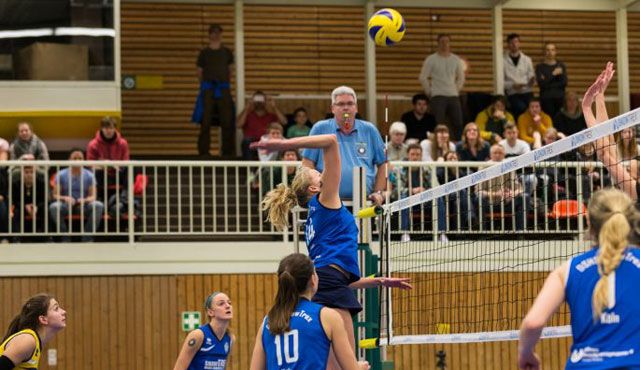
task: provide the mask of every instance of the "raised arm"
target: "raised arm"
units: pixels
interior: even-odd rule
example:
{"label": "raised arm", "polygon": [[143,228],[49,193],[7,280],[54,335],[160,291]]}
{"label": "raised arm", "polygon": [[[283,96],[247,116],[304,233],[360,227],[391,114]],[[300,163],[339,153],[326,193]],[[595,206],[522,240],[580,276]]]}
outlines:
{"label": "raised arm", "polygon": [[324,135],[317,135],[287,139],[263,141],[256,142],[251,144],[251,148],[256,149],[265,149],[269,151],[282,151],[290,149],[309,148],[313,148],[322,149],[323,153],[324,168],[322,174],[322,180],[321,202],[326,205],[331,207],[335,206],[340,207],[339,189],[341,178],[341,162],[337,138],[334,134],[326,134]]}
{"label": "raised arm", "polygon": [[[615,140],[612,134],[601,139],[597,140],[595,145],[597,157],[606,167],[618,187],[630,196],[633,200],[637,200],[636,182],[631,175],[618,156]],[[588,89],[583,96],[582,107],[583,113],[588,127],[592,127],[605,121],[608,120],[604,93],[615,72],[613,68],[613,63],[608,62],[606,67],[592,85]],[[596,115],[593,114],[592,106],[595,101],[596,105]]]}

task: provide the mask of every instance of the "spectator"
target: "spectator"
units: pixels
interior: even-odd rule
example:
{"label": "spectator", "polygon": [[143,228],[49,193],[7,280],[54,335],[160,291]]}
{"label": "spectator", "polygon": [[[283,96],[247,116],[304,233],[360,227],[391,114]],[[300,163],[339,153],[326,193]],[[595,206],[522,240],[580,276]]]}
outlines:
{"label": "spectator", "polygon": [[[93,237],[91,234],[99,228],[104,207],[103,203],[96,199],[96,182],[92,172],[78,165],[61,170],[61,171],[55,175],[52,197],[55,201],[50,206],[49,212],[51,219],[61,233],[66,234],[68,229],[66,218],[69,214],[76,213],[83,214],[85,220],[82,241],[87,242],[93,241]],[[70,161],[80,161],[84,160],[84,152],[80,149],[76,148],[71,150],[69,157]],[[63,235],[62,242],[69,242],[71,238],[67,235]]]}
{"label": "spectator", "polygon": [[386,148],[387,158],[390,161],[399,161],[404,160],[407,156],[407,144],[404,143],[407,131],[406,125],[402,122],[397,121],[392,124],[389,129],[390,140],[387,144]]}
{"label": "spectator", "polygon": [[459,137],[461,130],[463,121],[461,104],[459,95],[464,85],[465,80],[464,67],[462,60],[450,51],[450,36],[446,34],[440,34],[437,39],[438,43],[437,52],[428,56],[425,60],[423,64],[419,79],[425,91],[426,95],[430,97],[431,110],[435,116],[436,122],[440,123],[447,122],[448,126],[455,137]]}
{"label": "spectator", "polygon": [[583,130],[587,127],[577,96],[573,90],[565,94],[563,107],[560,110],[553,118],[553,126],[558,130],[568,136],[572,135]]}
{"label": "spectator", "polygon": [[308,115],[306,109],[302,107],[298,107],[293,113],[294,123],[293,125],[289,125],[286,131],[286,137],[289,138],[308,136],[310,131],[311,124],[308,118]]}
{"label": "spectator", "polygon": [[423,140],[421,143],[423,157],[422,161],[444,161],[444,154],[451,151],[455,151],[455,144],[450,139],[449,129],[446,125],[438,124],[434,130],[434,135],[430,138]]}
{"label": "spectator", "polygon": [[[87,160],[126,161],[130,159],[128,143],[116,129],[116,120],[111,117],[105,117],[101,119],[100,128],[96,133],[95,137],[91,140],[87,146]],[[103,189],[104,185],[113,186],[125,186],[127,178],[126,168],[123,167],[118,169],[114,166],[109,166],[106,172],[103,166],[95,166],[95,175],[99,189]],[[115,174],[119,171],[119,177]],[[119,178],[119,182],[115,180]]]}
{"label": "spectator", "polygon": [[528,143],[522,140],[518,139],[518,129],[514,123],[508,123],[504,129],[504,135],[505,139],[501,140],[499,143],[505,150],[506,157],[511,157],[521,155],[526,153],[530,151],[531,149]]}
{"label": "spectator", "polygon": [[36,160],[49,160],[49,154],[45,143],[33,132],[32,127],[28,122],[20,122],[18,125],[18,136],[11,145],[10,150],[10,158],[13,160],[21,159],[25,154],[32,154]]}
{"label": "spectator", "polygon": [[192,121],[200,124],[200,129],[198,141],[198,152],[201,157],[206,158],[210,157],[210,130],[214,122],[221,127],[221,152],[223,157],[236,157],[235,146],[234,107],[230,86],[231,66],[234,62],[233,52],[222,44],[222,26],[213,23],[209,28],[209,45],[200,51],[197,61],[197,75],[201,86]]}
{"label": "spectator", "polygon": [[[4,233],[8,232],[9,213],[8,198],[8,177],[7,166],[0,165],[0,233]],[[0,162],[7,161],[9,157],[9,143],[0,137]],[[0,235],[0,242],[4,243],[9,241],[6,237]]]}
{"label": "spectator", "polygon": [[567,83],[567,78],[566,67],[564,63],[556,59],[556,47],[554,43],[546,43],[545,48],[545,54],[544,61],[536,65],[535,72],[537,83],[540,89],[540,99],[542,110],[552,117],[554,117],[563,105],[565,90]]}
{"label": "spectator", "polygon": [[[261,139],[266,141],[268,140],[283,139],[283,129],[282,125],[278,122],[271,122],[269,126],[267,134],[263,135]],[[279,152],[275,151],[271,152],[267,152],[266,150],[258,150],[258,154],[259,160],[264,162],[267,161],[273,161],[277,160],[279,156]]]}
{"label": "spectator", "polygon": [[540,101],[536,98],[532,98],[530,102],[527,110],[518,117],[518,124],[519,138],[525,141],[530,145],[534,145],[534,132],[537,132],[540,136],[544,135],[545,131],[553,126],[551,119],[548,115],[541,110]]}
{"label": "spectator", "polygon": [[[515,214],[516,223],[515,230],[524,230],[524,221],[527,213],[531,207],[529,195],[525,192],[522,185],[516,175],[516,171],[509,171],[503,175],[480,183],[476,186],[476,206],[483,214],[483,226],[485,230],[489,228],[489,223],[491,220],[491,213],[500,212]],[[495,144],[491,146],[490,163],[497,163],[502,162],[505,158],[505,150],[501,145]]]}
{"label": "spectator", "polygon": [[475,122],[479,128],[481,137],[486,141],[493,143],[497,143],[501,141],[505,125],[509,123],[515,123],[514,117],[506,109],[505,99],[503,95],[499,95],[494,97],[491,105],[476,115]]}
{"label": "spectator", "polygon": [[[416,166],[402,168],[400,180],[395,182],[396,188],[392,192],[392,199],[400,199],[423,192],[432,187],[430,174],[428,170],[422,167]],[[428,210],[430,216],[433,202],[430,201],[423,204],[415,206],[410,209],[405,209],[401,211],[401,228],[406,231],[410,230],[411,216],[411,211],[415,214],[421,214],[421,208]],[[446,206],[443,197],[437,199],[438,209],[437,208],[438,216],[437,224],[441,242],[448,241],[444,232],[446,231]],[[420,162],[422,159],[422,148],[419,144],[413,143],[408,146],[407,153],[407,160],[411,162]],[[408,233],[404,233],[401,240],[405,242],[410,240]]]}
{"label": "spectator", "polygon": [[416,139],[418,143],[428,138],[435,128],[436,124],[435,116],[428,112],[429,108],[429,99],[424,93],[420,93],[413,96],[412,100],[413,110],[404,113],[401,117],[400,121],[405,123],[407,128],[407,139]]}
{"label": "spectator", "polygon": [[286,118],[277,107],[273,99],[268,97],[261,91],[256,91],[251,99],[238,117],[237,122],[238,128],[242,129],[244,138],[242,142],[243,154],[243,159],[255,159],[255,156],[249,148],[250,143],[258,140],[267,133],[268,125],[273,122],[278,122],[283,126],[286,122]]}
{"label": "spectator", "polygon": [[[387,162],[384,151],[384,144],[378,130],[372,123],[355,118],[357,113],[357,98],[354,90],[346,86],[341,86],[334,89],[331,94],[331,108],[334,118],[317,122],[311,129],[310,135],[335,134],[339,143],[342,165],[342,174],[339,194],[341,199],[353,199],[353,168],[361,166],[366,168],[366,175],[367,193],[372,201],[376,204],[382,204],[384,200],[383,192],[386,186],[386,168]],[[322,171],[324,166],[322,154],[319,149],[305,149],[303,153],[303,165]]]}
{"label": "spectator", "polygon": [[46,177],[43,173],[36,171],[35,166],[23,166],[21,175],[12,177],[12,186],[11,205],[13,208],[13,221],[12,230],[15,232],[28,232],[34,228],[38,232],[44,229],[44,216],[42,212],[46,212],[45,207],[45,203],[48,198],[48,185]]}
{"label": "spectator", "polygon": [[[555,128],[551,127],[546,130],[545,131],[543,136],[539,136],[538,132],[534,132],[534,144],[532,145],[532,149],[538,149],[544,146],[549,145],[565,137],[563,134],[558,132]],[[567,154],[569,153],[564,153]]]}
{"label": "spectator", "polygon": [[[449,194],[446,199],[449,223],[449,230],[455,229],[460,225],[461,230],[468,230],[469,225],[471,225],[475,217],[474,205],[469,195],[469,189],[465,188],[457,192]],[[464,175],[464,171],[458,166],[450,167],[437,167],[436,173],[439,184],[443,184],[455,180]],[[445,153],[444,158],[445,162],[459,162],[457,153],[453,150]]]}
{"label": "spectator", "polygon": [[461,141],[456,146],[456,151],[461,161],[485,161],[489,159],[490,151],[490,145],[480,137],[478,127],[474,122],[469,122],[464,128]]}
{"label": "spectator", "polygon": [[508,51],[504,56],[504,84],[509,104],[509,109],[512,113],[514,117],[518,117],[526,110],[530,100],[533,98],[532,88],[535,81],[535,76],[531,59],[520,50],[520,37],[517,33],[512,33],[507,36]]}
{"label": "spectator", "polygon": [[[278,166],[273,167],[264,167],[260,169],[261,176],[256,183],[256,187],[260,187],[263,196],[269,191],[276,188],[276,185],[282,183],[283,178],[282,173],[282,167]],[[282,161],[300,161],[300,156],[298,150],[292,149],[294,150],[284,150],[279,158]],[[297,168],[296,166],[286,166],[286,184],[290,185],[295,177]]]}

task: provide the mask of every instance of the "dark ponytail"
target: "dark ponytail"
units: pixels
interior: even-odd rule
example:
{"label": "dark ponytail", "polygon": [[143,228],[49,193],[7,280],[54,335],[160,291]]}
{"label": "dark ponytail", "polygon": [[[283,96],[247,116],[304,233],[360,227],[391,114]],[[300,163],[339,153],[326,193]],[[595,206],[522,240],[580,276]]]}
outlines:
{"label": "dark ponytail", "polygon": [[309,282],[314,272],[313,264],[307,256],[299,253],[295,253],[284,258],[280,263],[278,270],[278,288],[274,304],[268,314],[269,331],[274,335],[282,334],[290,329],[290,318],[299,300],[299,296],[306,291]]}
{"label": "dark ponytail", "polygon": [[9,325],[2,341],[3,342],[12,335],[22,330],[27,329],[37,330],[39,326],[39,316],[46,316],[51,300],[56,298],[47,293],[40,293],[29,298],[25,304],[23,305],[20,313],[16,315]]}

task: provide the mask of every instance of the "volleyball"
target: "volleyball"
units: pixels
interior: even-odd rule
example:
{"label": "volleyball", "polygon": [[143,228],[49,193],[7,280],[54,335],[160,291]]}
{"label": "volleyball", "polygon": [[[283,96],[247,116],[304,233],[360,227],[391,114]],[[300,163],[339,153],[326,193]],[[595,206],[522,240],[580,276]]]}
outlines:
{"label": "volleyball", "polygon": [[368,33],[372,40],[379,46],[390,46],[400,41],[401,41],[406,29],[404,20],[400,13],[393,9],[389,8],[378,10],[369,20],[368,25]]}

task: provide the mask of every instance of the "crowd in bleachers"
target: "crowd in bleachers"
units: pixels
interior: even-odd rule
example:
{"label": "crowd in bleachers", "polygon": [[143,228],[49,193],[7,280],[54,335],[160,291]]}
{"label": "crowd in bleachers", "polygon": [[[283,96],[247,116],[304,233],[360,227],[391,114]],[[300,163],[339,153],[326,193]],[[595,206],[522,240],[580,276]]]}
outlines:
{"label": "crowd in bleachers", "polygon": [[[123,211],[120,200],[126,199],[126,175],[119,169],[112,167],[93,166],[89,169],[84,167],[71,165],[66,168],[42,165],[39,161],[49,160],[49,153],[46,143],[35,134],[29,122],[20,122],[17,126],[17,135],[10,145],[7,140],[0,138],[0,162],[10,160],[29,162],[33,160],[33,165],[12,166],[0,165],[0,233],[32,233],[33,237],[26,236],[13,238],[13,242],[19,242],[24,239],[33,240],[51,240],[36,235],[45,229],[45,219],[49,231],[59,232],[63,235],[57,240],[65,242],[71,240],[67,234],[69,223],[75,220],[81,223],[80,229],[87,232],[82,237],[82,241],[93,241],[91,233],[99,228],[105,215],[103,211],[106,205],[110,213]],[[67,160],[129,160],[129,145],[116,128],[116,119],[104,116],[94,138],[87,143],[86,149],[74,148],[70,150]],[[8,238],[0,237],[1,242],[9,242]],[[97,189],[106,189],[105,193]],[[44,212],[49,212],[46,218]]]}

